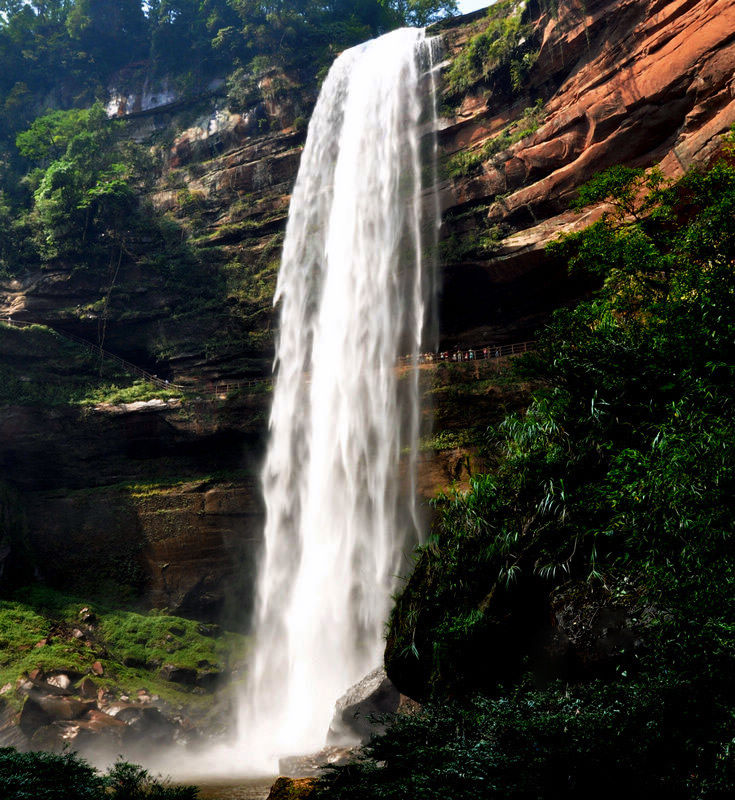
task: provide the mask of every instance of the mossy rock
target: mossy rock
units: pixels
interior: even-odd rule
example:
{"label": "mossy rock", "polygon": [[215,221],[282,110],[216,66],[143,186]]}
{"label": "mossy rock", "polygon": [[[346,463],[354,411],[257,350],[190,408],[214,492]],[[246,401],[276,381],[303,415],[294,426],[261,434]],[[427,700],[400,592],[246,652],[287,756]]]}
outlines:
{"label": "mossy rock", "polygon": [[302,800],[313,796],[316,788],[316,778],[302,778],[298,779],[285,777],[279,777],[274,784],[268,796],[268,800]]}

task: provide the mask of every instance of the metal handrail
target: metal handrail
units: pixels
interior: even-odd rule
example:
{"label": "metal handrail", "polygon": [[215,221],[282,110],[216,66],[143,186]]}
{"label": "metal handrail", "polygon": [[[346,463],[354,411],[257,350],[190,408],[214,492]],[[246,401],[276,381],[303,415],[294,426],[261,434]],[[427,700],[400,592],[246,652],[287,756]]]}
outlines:
{"label": "metal handrail", "polygon": [[[231,382],[223,382],[189,386],[169,382],[83,338],[65,331],[60,331],[47,325],[42,325],[58,336],[74,342],[94,353],[119,365],[127,371],[144,379],[162,388],[183,391],[206,393],[219,397],[235,391],[267,387],[273,384],[274,378],[270,377]],[[399,357],[398,366],[418,364],[463,363],[500,358],[524,353],[536,348],[536,342],[531,340],[507,345],[487,346],[442,352],[421,354],[416,358],[412,356]],[[4,318],[0,322],[15,328],[28,328],[41,323]]]}
{"label": "metal handrail", "polygon": [[411,365],[416,361],[420,364],[455,363],[463,363],[471,361],[487,360],[522,354],[535,349],[537,344],[535,339],[506,345],[495,345],[443,351],[433,353],[419,354],[417,358],[410,356],[401,357],[398,362],[402,365]]}
{"label": "metal handrail", "polygon": [[[108,359],[122,367],[127,371],[139,376],[160,387],[184,391],[187,387],[167,381],[108,351],[96,344],[74,334],[65,331],[61,331],[44,324],[43,326],[57,335],[61,338],[69,340],[83,347],[104,359]],[[17,328],[29,328],[40,323],[21,321],[5,318],[0,321],[7,325]]]}

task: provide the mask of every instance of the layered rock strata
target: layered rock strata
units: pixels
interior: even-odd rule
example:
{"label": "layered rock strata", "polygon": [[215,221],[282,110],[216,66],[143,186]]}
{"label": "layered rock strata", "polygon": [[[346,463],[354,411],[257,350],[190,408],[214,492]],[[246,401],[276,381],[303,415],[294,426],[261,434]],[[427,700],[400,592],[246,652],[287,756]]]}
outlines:
{"label": "layered rock strata", "polygon": [[[443,333],[449,343],[459,339],[477,342],[530,338],[536,325],[553,309],[586,288],[568,281],[557,264],[547,258],[543,247],[561,233],[589,224],[600,212],[596,208],[581,216],[567,210],[577,188],[597,172],[615,164],[649,167],[659,163],[666,177],[675,178],[693,166],[707,161],[719,145],[720,137],[735,121],[735,7],[727,0],[574,0],[561,4],[529,3],[524,13],[535,47],[535,61],[522,86],[515,89],[493,80],[493,74],[462,97],[458,109],[444,119],[440,145],[446,157],[474,153],[477,163],[467,174],[447,179],[443,186],[444,236],[462,242],[486,232],[486,247],[468,248],[469,254],[444,267]],[[473,36],[487,28],[487,19],[479,16],[445,23],[443,33],[450,60],[461,53]],[[539,103],[536,131],[499,151],[488,146],[514,123],[528,126],[523,114]]]}

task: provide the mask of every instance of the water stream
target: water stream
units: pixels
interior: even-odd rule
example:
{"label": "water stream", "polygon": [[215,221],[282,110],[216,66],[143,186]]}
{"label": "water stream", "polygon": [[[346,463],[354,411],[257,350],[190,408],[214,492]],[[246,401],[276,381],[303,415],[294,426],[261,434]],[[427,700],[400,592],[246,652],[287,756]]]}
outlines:
{"label": "water stream", "polygon": [[322,748],[337,697],[382,661],[384,628],[398,573],[408,571],[401,561],[421,534],[415,502],[415,474],[420,421],[417,369],[398,374],[398,356],[419,356],[434,291],[433,257],[436,233],[433,43],[420,29],[402,29],[345,52],[336,60],[325,81],[312,118],[292,199],[276,296],[281,311],[269,445],[262,477],[267,517],[264,551],[260,568],[251,677],[241,700],[238,734],[245,761],[272,769],[278,756],[313,752]]}

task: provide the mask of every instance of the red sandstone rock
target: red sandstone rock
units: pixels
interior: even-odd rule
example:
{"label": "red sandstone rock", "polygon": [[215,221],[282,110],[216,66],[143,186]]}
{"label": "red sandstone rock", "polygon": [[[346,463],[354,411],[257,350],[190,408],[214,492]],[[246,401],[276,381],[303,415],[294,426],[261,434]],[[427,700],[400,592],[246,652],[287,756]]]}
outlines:
{"label": "red sandstone rock", "polygon": [[[659,162],[665,174],[675,179],[693,164],[710,160],[723,134],[735,120],[735,5],[729,0],[574,0],[560,5],[556,19],[543,13],[533,24],[541,47],[524,96],[511,100],[485,95],[482,89],[464,101],[454,120],[445,121],[439,140],[447,155],[469,147],[479,149],[541,96],[548,116],[537,132],[484,163],[482,174],[453,180],[442,192],[445,209],[489,203],[488,224],[508,227],[513,237],[502,242],[498,253],[473,261],[473,265],[453,265],[445,270],[445,283],[451,287],[454,271],[462,270],[465,296],[481,293],[489,297],[500,280],[514,293],[500,300],[518,303],[517,319],[526,305],[529,322],[544,312],[544,281],[536,271],[554,268],[543,256],[543,247],[575,220],[566,211],[577,188],[599,171],[615,163],[649,166]],[[444,35],[450,55],[456,54],[481,22],[450,28]],[[444,332],[451,334],[469,315],[452,316],[457,299],[452,291],[445,295]],[[492,328],[506,324],[488,308],[485,324]],[[451,223],[445,227],[447,236],[458,231]]]}

